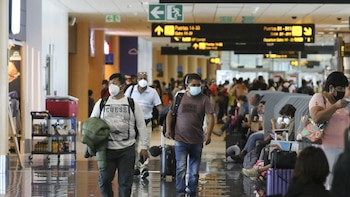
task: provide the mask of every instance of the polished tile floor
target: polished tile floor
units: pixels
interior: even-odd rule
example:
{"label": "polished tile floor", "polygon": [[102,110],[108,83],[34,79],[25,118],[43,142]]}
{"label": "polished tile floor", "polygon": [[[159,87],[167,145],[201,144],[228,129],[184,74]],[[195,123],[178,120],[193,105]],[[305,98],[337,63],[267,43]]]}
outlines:
{"label": "polished tile floor", "polygon": [[[0,196],[21,197],[28,197],[33,196],[40,197],[55,196],[78,197],[101,196],[98,186],[97,181],[99,173],[98,172],[95,158],[87,159],[83,158],[84,145],[78,142],[77,146],[78,152],[75,159],[73,155],[62,155],[59,161],[55,155],[50,156],[49,162],[45,155],[34,155],[31,163],[27,155],[23,155],[24,169],[19,169],[19,164],[15,155],[10,155],[10,170],[4,174],[0,174]],[[225,146],[224,137],[218,137],[213,135],[212,143],[204,148],[200,172],[199,191],[199,196],[206,197],[213,197],[217,196],[224,197],[251,197],[256,196],[254,192],[254,183],[248,178],[243,176],[241,172],[242,164],[230,163],[225,162]],[[134,178],[132,197],[175,197],[175,181],[170,179],[161,181],[160,176],[160,156],[150,158],[150,175],[146,181],[142,181],[138,178]],[[160,133],[157,129],[153,132],[151,145],[160,145]],[[117,181],[114,181],[114,190],[117,194]],[[173,143],[172,141],[165,139],[167,144]],[[221,126],[216,124],[215,129]]]}

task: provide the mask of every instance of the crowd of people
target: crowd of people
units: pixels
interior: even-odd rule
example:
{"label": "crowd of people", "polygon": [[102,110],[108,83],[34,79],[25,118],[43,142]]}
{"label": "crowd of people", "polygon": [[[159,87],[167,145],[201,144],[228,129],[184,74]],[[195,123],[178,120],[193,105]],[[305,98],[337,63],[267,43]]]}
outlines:
{"label": "crowd of people", "polygon": [[[176,171],[176,190],[178,196],[197,196],[198,190],[199,166],[201,159],[203,144],[208,145],[211,141],[211,133],[220,136],[226,133],[241,131],[246,133],[246,143],[239,154],[229,155],[234,160],[242,161],[246,154],[256,149],[257,141],[263,141],[265,146],[272,139],[271,135],[266,136],[263,126],[265,101],[261,100],[264,95],[254,94],[248,98],[248,93],[253,90],[279,91],[312,95],[309,105],[309,112],[314,121],[318,123],[327,122],[327,126],[324,132],[321,148],[306,148],[300,153],[297,161],[290,188],[297,188],[289,190],[287,196],[296,196],[295,191],[305,183],[314,188],[325,188],[324,190],[331,190],[333,170],[333,166],[344,149],[343,131],[349,126],[350,121],[349,112],[345,107],[349,104],[343,96],[350,96],[348,80],[342,72],[332,72],[324,83],[318,80],[315,85],[303,78],[301,87],[296,87],[292,81],[282,79],[277,82],[270,78],[266,84],[264,77],[260,76],[251,83],[247,80],[233,78],[231,84],[228,80],[221,84],[216,84],[215,81],[202,80],[199,74],[193,73],[186,74],[182,80],[171,79],[169,84],[155,79],[151,85],[148,81],[147,73],[142,72],[135,76],[127,76],[117,73],[111,75],[109,79],[102,82],[101,98],[93,105],[93,99],[89,104],[89,111],[90,117],[100,117],[112,128],[107,140],[106,160],[107,168],[100,170],[99,180],[102,196],[113,196],[113,190],[110,185],[118,168],[119,196],[130,196],[132,183],[131,175],[137,175],[147,179],[148,173],[148,151],[152,129],[158,126],[158,114],[167,100],[173,100],[181,89],[185,93],[178,109],[177,122],[175,126],[175,137],[171,133],[172,111],[174,107],[171,103],[166,119],[165,137],[175,139]],[[294,115],[296,109],[293,105],[287,104],[279,111],[280,117],[272,123],[275,128],[287,128],[289,132],[289,140],[295,140]],[[271,167],[267,164],[242,169],[243,174],[250,177],[258,176]],[[320,174],[316,175],[310,174],[305,178],[304,170],[314,161],[310,159],[316,155],[321,164],[318,169]],[[219,131],[213,131],[215,119],[217,124],[222,124]],[[189,174],[187,186],[185,183],[188,164],[189,166]],[[109,97],[101,110],[102,99]],[[320,196],[332,195],[328,192],[322,192]],[[134,107],[130,105],[129,97],[134,101]],[[258,152],[264,153],[261,147]],[[89,91],[90,98],[93,91]]]}

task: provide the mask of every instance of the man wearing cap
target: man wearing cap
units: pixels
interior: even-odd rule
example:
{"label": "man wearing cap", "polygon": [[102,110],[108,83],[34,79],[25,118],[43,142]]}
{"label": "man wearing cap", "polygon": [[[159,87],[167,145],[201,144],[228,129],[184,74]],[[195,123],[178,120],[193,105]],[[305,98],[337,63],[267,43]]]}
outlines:
{"label": "man wearing cap", "polygon": [[[141,107],[144,114],[145,121],[146,125],[146,130],[150,138],[151,137],[152,127],[152,122],[153,114],[152,116],[153,108],[156,107],[160,112],[162,108],[162,103],[160,98],[156,90],[148,85],[147,76],[147,72],[138,72],[138,81],[137,85],[133,85],[128,88],[125,93],[126,96],[132,98],[137,102],[138,102]],[[145,178],[149,176],[148,169],[148,160],[144,161],[136,156],[135,175],[141,175],[141,178]],[[138,150],[138,147],[135,149]],[[142,165],[142,169],[140,169],[141,167]]]}

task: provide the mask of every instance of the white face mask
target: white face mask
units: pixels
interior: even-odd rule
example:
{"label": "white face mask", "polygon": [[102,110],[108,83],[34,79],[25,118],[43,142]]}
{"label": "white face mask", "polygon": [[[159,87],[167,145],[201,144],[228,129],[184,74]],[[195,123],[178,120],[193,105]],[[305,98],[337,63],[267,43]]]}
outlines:
{"label": "white face mask", "polygon": [[199,86],[194,87],[190,86],[190,88],[189,93],[193,96],[195,96],[201,93],[201,87]]}
{"label": "white face mask", "polygon": [[116,96],[120,91],[120,90],[119,86],[118,86],[114,84],[110,84],[109,87],[109,92],[111,96]]}
{"label": "white face mask", "polygon": [[277,120],[277,124],[279,125],[284,124],[288,125],[290,121],[290,119],[286,117],[278,117]]}
{"label": "white face mask", "polygon": [[138,80],[138,85],[142,88],[146,87],[148,84],[147,80],[143,79],[142,78],[139,82]]}

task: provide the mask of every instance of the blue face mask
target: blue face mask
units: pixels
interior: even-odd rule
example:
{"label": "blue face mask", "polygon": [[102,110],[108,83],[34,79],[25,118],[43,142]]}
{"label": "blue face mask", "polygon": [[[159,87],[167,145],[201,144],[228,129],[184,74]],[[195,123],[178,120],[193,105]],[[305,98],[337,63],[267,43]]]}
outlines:
{"label": "blue face mask", "polygon": [[190,87],[189,93],[193,96],[199,95],[201,92],[201,87],[199,86],[194,87],[190,86],[189,89]]}

